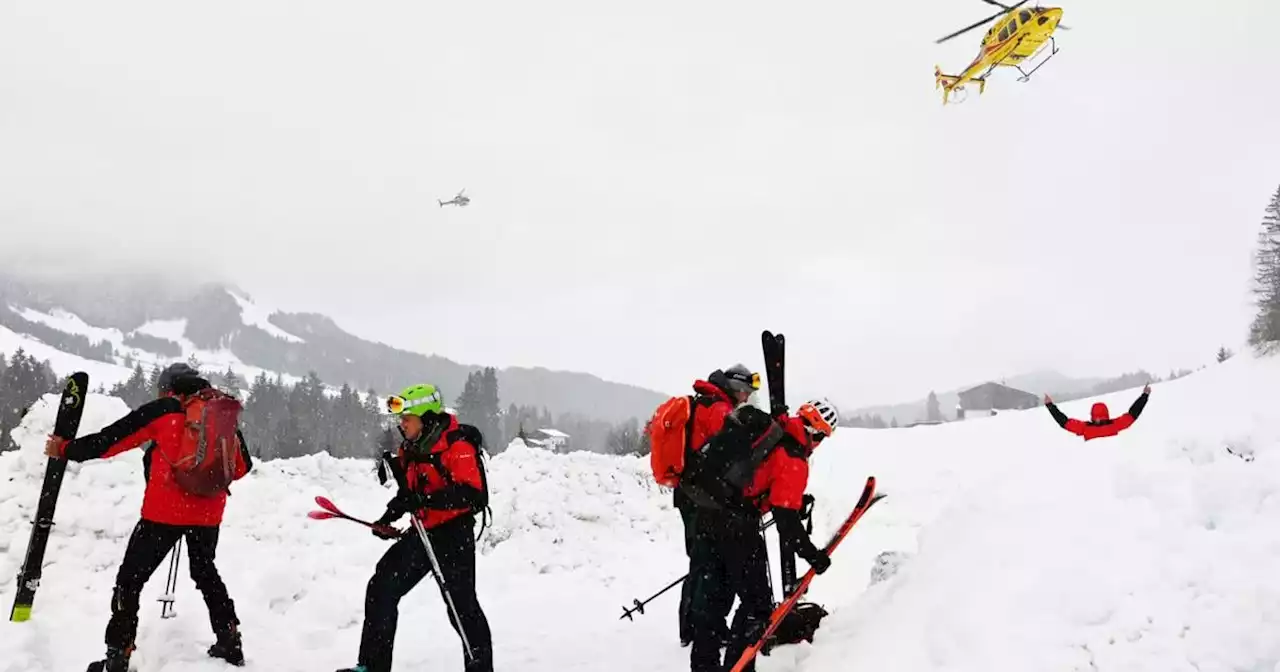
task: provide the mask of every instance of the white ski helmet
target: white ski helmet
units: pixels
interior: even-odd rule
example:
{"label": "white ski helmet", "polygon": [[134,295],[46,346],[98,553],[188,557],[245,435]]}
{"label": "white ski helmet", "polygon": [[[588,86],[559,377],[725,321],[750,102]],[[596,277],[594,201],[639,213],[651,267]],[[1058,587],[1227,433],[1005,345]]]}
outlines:
{"label": "white ski helmet", "polygon": [[828,437],[832,435],[838,425],[838,413],[835,406],[828,400],[824,398],[807,401],[797,409],[797,415],[809,424],[811,429]]}

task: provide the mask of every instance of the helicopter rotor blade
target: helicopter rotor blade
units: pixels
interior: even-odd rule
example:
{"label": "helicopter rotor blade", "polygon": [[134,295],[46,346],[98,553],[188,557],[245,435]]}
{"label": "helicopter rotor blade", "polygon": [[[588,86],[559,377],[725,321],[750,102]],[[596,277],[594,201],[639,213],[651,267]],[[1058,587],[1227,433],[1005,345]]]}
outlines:
{"label": "helicopter rotor blade", "polygon": [[[936,40],[934,44],[940,44],[984,25],[1009,13],[1030,0],[1021,0],[1021,2],[981,20],[971,25]],[[1003,7],[1005,7],[995,2],[990,3]]]}
{"label": "helicopter rotor blade", "polygon": [[997,18],[1006,14],[1006,12],[1002,11],[998,13],[983,19],[975,23],[936,40],[934,44],[940,44],[975,29],[983,26]]}
{"label": "helicopter rotor blade", "polygon": [[986,3],[1000,7],[1011,12],[1012,8],[994,0],[982,0]]}

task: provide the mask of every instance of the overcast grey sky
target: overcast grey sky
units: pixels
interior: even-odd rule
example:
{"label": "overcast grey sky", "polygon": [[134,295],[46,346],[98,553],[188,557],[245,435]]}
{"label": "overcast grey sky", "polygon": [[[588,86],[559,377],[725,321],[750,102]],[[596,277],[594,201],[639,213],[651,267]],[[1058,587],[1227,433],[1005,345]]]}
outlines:
{"label": "overcast grey sky", "polygon": [[[677,393],[712,368],[743,360],[758,365],[761,328],[786,332],[791,397],[826,393],[842,404],[887,402],[1042,367],[1087,376],[1198,365],[1243,339],[1249,316],[1250,255],[1263,208],[1280,183],[1279,3],[1069,0],[1057,55],[1024,85],[1013,70],[992,75],[985,94],[945,108],[932,80],[934,64],[958,73],[977,52],[982,30],[935,47],[933,40],[992,12],[979,0],[862,3],[513,1],[477,3],[356,2],[1,2],[0,7],[0,225],[4,247],[36,248],[39,261],[68,249],[96,255],[95,268],[151,267],[182,253],[181,267],[217,273],[281,309],[325,311],[358,335],[467,362],[574,369]],[[466,210],[436,206],[463,187],[474,200]]]}

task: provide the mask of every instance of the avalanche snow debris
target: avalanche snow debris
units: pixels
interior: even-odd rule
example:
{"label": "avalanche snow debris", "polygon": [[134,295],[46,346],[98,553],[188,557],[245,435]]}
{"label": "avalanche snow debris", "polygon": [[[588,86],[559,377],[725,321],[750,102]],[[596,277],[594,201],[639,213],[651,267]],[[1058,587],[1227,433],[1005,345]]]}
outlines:
{"label": "avalanche snow debris", "polygon": [[[857,498],[854,485],[873,473],[891,496],[858,525],[806,597],[831,611],[814,643],[782,648],[758,662],[761,672],[835,672],[851,669],[968,672],[1000,670],[1135,672],[1280,670],[1280,451],[1280,412],[1270,392],[1280,375],[1280,360],[1239,355],[1225,363],[1156,387],[1138,424],[1118,437],[1085,443],[1059,429],[1042,408],[938,426],[929,432],[845,429],[814,456],[810,491],[817,496],[814,537],[825,540]],[[648,474],[647,458],[549,453],[516,443],[489,461],[494,522],[480,543],[478,592],[493,627],[498,665],[532,672],[687,669],[688,652],[675,642],[675,596],[655,603],[633,622],[616,619],[619,606],[666,584],[687,570],[678,515]],[[366,581],[387,544],[348,522],[306,520],[315,494],[327,495],[355,516],[377,516],[392,493],[378,484],[370,462],[315,455],[263,464],[233,488],[217,556],[242,620],[249,670],[331,670],[355,659]],[[79,669],[99,655],[114,575],[143,495],[139,452],[69,467],[32,622],[0,625],[0,671],[45,672]],[[12,578],[21,560],[45,460],[40,450],[54,417],[51,394],[35,406],[15,435],[22,449],[0,458],[0,573]],[[143,595],[137,669],[220,670],[203,655],[212,638],[199,598],[184,572],[177,589],[178,618],[161,621],[157,602],[165,578],[153,578]],[[462,658],[438,595],[429,581],[403,599],[396,669],[456,666]],[[81,432],[97,430],[128,410],[119,399],[90,395]],[[1086,416],[1092,398],[1061,405],[1070,416]],[[1112,408],[1127,408],[1134,390],[1103,397]],[[0,603],[12,602],[13,581],[0,582]]]}

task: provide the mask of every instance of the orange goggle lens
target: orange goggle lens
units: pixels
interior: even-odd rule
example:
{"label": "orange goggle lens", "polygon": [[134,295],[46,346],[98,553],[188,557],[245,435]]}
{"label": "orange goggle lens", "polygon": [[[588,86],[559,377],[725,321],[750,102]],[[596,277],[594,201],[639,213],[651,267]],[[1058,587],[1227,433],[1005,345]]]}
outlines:
{"label": "orange goggle lens", "polygon": [[389,396],[386,402],[386,407],[391,414],[400,414],[406,407],[409,403],[404,398],[397,396]]}

